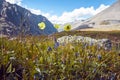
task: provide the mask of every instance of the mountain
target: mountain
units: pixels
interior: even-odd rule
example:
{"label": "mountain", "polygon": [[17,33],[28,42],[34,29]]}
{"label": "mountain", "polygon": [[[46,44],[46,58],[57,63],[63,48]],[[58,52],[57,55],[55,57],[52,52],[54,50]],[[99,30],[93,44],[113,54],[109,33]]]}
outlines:
{"label": "mountain", "polygon": [[69,24],[73,25],[71,26],[73,27],[72,30],[85,29],[91,27],[86,24],[83,24],[85,20],[78,20],[76,21],[75,21]]}
{"label": "mountain", "polygon": [[[73,27],[71,27],[72,30],[76,29],[80,24],[81,26],[81,22],[82,24],[84,20],[76,20],[72,22],[68,22],[63,24],[59,24],[60,26],[61,27],[57,30],[60,32],[64,30],[64,26],[68,24],[69,24]],[[86,28],[86,26],[82,27],[80,28]],[[88,28],[88,27],[87,26],[87,28]]]}
{"label": "mountain", "polygon": [[[45,34],[51,34],[55,32],[56,32],[58,31],[54,28],[52,23],[45,17],[41,15],[37,15],[33,14],[28,10],[19,6],[15,4],[11,4],[7,2],[4,0],[0,0],[0,33],[6,35],[17,35],[21,33],[24,34],[36,35]],[[38,23],[43,21],[46,25],[46,28],[44,30],[40,30],[38,26]]]}
{"label": "mountain", "polygon": [[103,30],[120,30],[120,0],[119,0],[112,5],[106,9],[102,11],[96,15],[86,20],[76,28],[77,29],[75,30],[80,29],[80,25],[82,27],[85,27],[82,25],[86,25],[88,27],[93,27],[93,29],[100,30],[98,29]]}

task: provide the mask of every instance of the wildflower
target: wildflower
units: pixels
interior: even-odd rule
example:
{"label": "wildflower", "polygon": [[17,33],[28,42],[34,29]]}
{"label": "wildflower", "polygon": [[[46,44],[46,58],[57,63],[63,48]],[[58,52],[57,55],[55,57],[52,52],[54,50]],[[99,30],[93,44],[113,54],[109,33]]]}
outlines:
{"label": "wildflower", "polygon": [[55,42],[54,46],[55,50],[59,45],[59,42]]}
{"label": "wildflower", "polygon": [[50,45],[47,49],[48,52],[52,51],[52,47],[51,49]]}
{"label": "wildflower", "polygon": [[35,68],[37,72],[41,73],[41,72],[39,68]]}
{"label": "wildflower", "polygon": [[100,59],[101,61],[102,57],[99,53],[97,56],[99,61]]}
{"label": "wildflower", "polygon": [[40,22],[42,23],[38,23],[39,28],[43,30],[43,28],[44,30],[46,26],[44,22]]}
{"label": "wildflower", "polygon": [[70,31],[71,30],[71,26],[72,25],[69,24],[65,25],[64,30],[65,31]]}
{"label": "wildflower", "polygon": [[55,24],[54,26],[57,30],[60,26],[59,24]]}

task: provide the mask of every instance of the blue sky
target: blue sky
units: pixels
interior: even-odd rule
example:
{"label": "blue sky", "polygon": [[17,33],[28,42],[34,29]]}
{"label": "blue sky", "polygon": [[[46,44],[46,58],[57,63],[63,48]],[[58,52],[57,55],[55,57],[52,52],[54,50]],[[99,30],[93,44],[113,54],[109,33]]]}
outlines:
{"label": "blue sky", "polygon": [[39,14],[44,16],[48,18],[51,22],[56,23],[61,23],[59,24],[75,21],[73,20],[78,20],[85,19],[91,17],[95,15],[101,11],[108,7],[112,4],[118,0],[5,0],[12,3],[15,3],[30,10],[33,13],[39,15]]}
{"label": "blue sky", "polygon": [[106,5],[110,5],[116,1],[117,0],[89,0],[91,1],[87,0],[28,0],[30,1],[26,0],[22,0],[23,4],[27,5],[29,7],[42,10],[42,11],[47,12],[53,13],[59,16],[64,12],[67,11],[71,11],[77,8],[83,7],[87,8],[88,7],[94,6],[95,10],[97,8],[102,4]]}

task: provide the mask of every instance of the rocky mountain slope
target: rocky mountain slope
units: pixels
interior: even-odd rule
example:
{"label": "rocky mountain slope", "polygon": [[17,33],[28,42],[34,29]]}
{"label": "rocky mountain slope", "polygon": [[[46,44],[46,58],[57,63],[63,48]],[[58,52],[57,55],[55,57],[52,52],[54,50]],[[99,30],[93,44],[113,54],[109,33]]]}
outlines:
{"label": "rocky mountain slope", "polygon": [[81,28],[79,27],[84,27],[86,25],[88,27],[92,27],[96,29],[97,30],[101,30],[99,29],[103,30],[107,29],[105,30],[120,30],[120,0],[119,0],[112,5],[106,9],[94,16],[93,17],[86,20],[76,28],[76,30]]}
{"label": "rocky mountain slope", "polygon": [[[6,35],[17,35],[21,33],[26,34],[34,35],[47,34],[51,34],[55,32],[56,32],[58,31],[54,28],[52,23],[45,17],[41,15],[37,15],[33,14],[28,10],[19,6],[15,4],[11,4],[7,2],[4,0],[0,0],[0,33]],[[40,22],[43,21],[46,25],[46,29],[45,27],[44,31],[40,30],[38,27],[38,23]]]}

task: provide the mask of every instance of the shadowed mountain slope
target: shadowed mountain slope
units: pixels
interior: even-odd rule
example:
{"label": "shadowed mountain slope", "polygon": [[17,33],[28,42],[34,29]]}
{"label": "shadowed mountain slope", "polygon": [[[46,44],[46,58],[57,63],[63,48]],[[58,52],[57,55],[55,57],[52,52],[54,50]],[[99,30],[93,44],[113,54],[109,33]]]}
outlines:
{"label": "shadowed mountain slope", "polygon": [[[19,6],[15,4],[11,4],[7,2],[4,0],[0,0],[0,31],[2,34],[9,35],[17,35],[21,33],[26,34],[34,35],[47,34],[51,34],[55,32],[56,32],[58,31],[54,28],[52,23],[45,17],[41,15],[37,15],[33,14],[28,10]],[[40,30],[38,27],[38,23],[43,21],[46,25],[46,29],[45,27],[44,31]]]}

